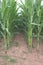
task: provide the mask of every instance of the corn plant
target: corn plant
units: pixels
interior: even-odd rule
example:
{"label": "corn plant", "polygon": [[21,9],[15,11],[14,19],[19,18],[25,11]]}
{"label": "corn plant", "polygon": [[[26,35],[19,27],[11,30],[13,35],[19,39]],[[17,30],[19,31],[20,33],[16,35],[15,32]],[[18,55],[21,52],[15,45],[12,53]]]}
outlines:
{"label": "corn plant", "polygon": [[40,40],[40,35],[41,27],[40,23],[41,13],[41,0],[36,0],[36,8],[38,19],[37,23],[38,25],[38,31],[37,35],[38,45],[38,49],[39,47],[39,40],[40,42],[39,38]]}
{"label": "corn plant", "polygon": [[[37,46],[39,49],[39,42],[40,44],[39,40],[40,42],[39,38],[40,40],[40,35],[42,26],[41,23],[42,25],[41,18],[41,0],[34,0],[36,1],[34,7],[35,5],[35,13],[34,17],[36,18],[34,18],[35,22],[34,20],[35,24],[34,22],[33,25],[37,35],[38,45]],[[36,30],[36,28],[37,28],[37,29]]]}
{"label": "corn plant", "polygon": [[31,24],[33,21],[33,13],[34,9],[33,8],[33,4],[32,0],[27,1],[29,0],[27,0],[26,3],[29,3],[27,5],[29,13],[29,17],[28,21],[29,19],[28,26],[28,38],[29,36],[28,41],[29,39],[29,44],[32,48],[32,24]]}
{"label": "corn plant", "polygon": [[32,0],[27,1],[29,0],[25,0],[25,4],[23,3],[22,2],[21,9],[22,9],[21,14],[23,18],[22,17],[23,21],[23,22],[26,26],[25,29],[27,30],[25,30],[27,38],[28,43],[31,48],[32,46],[32,29],[33,31],[32,27],[33,17],[34,12],[32,11],[34,11],[33,7],[33,3]]}
{"label": "corn plant", "polygon": [[13,32],[12,32],[14,29],[14,23],[15,25],[14,21],[15,22],[18,15],[17,16],[17,11],[18,9],[16,7],[16,1],[14,0],[2,0],[1,15],[2,19],[2,21],[0,22],[1,26],[1,27],[3,31],[4,32],[0,31],[3,36],[4,40],[5,45],[4,43],[5,49],[7,49],[7,44],[9,47],[10,41],[11,36],[12,38]]}
{"label": "corn plant", "polygon": [[[18,9],[16,8],[16,4],[15,0],[12,1],[13,0],[11,0],[9,1],[8,2],[8,8],[9,6],[8,11],[8,15],[7,19],[8,17],[7,21],[8,19],[7,23],[7,27],[10,32],[11,36],[7,35],[9,36],[8,39],[9,40],[12,36],[14,33],[15,26],[15,22],[17,22],[18,15],[17,12]],[[9,41],[8,44],[9,46]]]}

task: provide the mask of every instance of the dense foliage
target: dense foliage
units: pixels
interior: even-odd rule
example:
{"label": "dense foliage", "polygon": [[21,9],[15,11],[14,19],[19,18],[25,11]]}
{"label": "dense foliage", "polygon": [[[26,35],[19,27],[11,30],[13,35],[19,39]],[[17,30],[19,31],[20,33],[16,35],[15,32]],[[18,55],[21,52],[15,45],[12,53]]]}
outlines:
{"label": "dense foliage", "polygon": [[[2,36],[4,40],[5,46],[5,50],[7,47],[7,43],[9,46],[11,38],[14,36],[16,35],[14,34],[23,33],[30,47],[31,46],[32,48],[32,41],[33,35],[35,37],[36,35],[38,43],[38,48],[39,46],[39,44],[40,36],[43,35],[43,6],[41,6],[41,0],[35,0],[37,2],[34,2],[34,0],[32,1],[33,0],[25,0],[25,2],[24,4],[21,0],[21,5],[20,3],[18,4],[17,3],[15,0],[2,0],[2,3],[0,0],[0,37],[2,34]],[[22,11],[18,12],[20,8],[22,9],[20,10]],[[18,5],[20,7],[17,7],[17,5]],[[8,40],[8,41],[7,42],[7,40]]]}

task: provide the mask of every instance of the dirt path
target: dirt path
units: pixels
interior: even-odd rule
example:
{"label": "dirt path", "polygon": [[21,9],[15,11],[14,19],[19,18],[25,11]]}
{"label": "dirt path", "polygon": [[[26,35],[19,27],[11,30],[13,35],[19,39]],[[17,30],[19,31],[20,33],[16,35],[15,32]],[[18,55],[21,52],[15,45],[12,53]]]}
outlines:
{"label": "dirt path", "polygon": [[[17,45],[14,46],[14,45],[8,50],[7,55],[8,56],[5,56],[3,50],[0,52],[0,65],[43,65],[43,44],[40,45],[39,53],[38,51],[37,53],[36,48],[34,48],[33,47],[32,52],[29,52],[28,48],[27,47],[26,40],[25,42],[24,38],[22,34],[20,34],[16,36],[14,41],[16,41],[16,44],[19,44]],[[14,44],[14,43],[15,42],[11,43]]]}

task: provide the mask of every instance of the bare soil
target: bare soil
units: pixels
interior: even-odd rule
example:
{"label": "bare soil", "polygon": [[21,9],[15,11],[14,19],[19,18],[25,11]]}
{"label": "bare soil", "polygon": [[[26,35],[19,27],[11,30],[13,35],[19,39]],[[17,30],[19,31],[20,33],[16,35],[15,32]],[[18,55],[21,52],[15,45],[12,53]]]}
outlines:
{"label": "bare soil", "polygon": [[[35,47],[31,49],[31,50],[30,52],[27,44],[25,40],[23,35],[21,34],[17,35],[16,35],[13,42],[7,52],[7,54],[5,54],[4,50],[4,46],[3,39],[0,43],[0,65],[43,65],[43,42],[40,43],[40,45],[39,50],[36,50],[37,43],[35,39],[33,40],[34,46]],[[15,43],[16,41],[16,45]]]}

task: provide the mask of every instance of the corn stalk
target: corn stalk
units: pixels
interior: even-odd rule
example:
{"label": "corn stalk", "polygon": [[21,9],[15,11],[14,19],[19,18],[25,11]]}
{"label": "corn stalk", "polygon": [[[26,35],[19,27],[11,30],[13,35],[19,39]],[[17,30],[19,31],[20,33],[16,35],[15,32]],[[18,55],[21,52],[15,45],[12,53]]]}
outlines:
{"label": "corn stalk", "polygon": [[25,27],[24,28],[25,33],[27,37],[28,44],[31,48],[32,46],[32,30],[33,30],[31,22],[32,24],[33,20],[33,16],[34,12],[33,14],[34,9],[33,8],[33,4],[32,0],[27,1],[29,0],[25,0],[25,3],[24,3],[21,1],[22,4],[20,4],[21,12],[21,19],[23,20],[21,20],[23,23]]}
{"label": "corn stalk", "polygon": [[40,38],[41,26],[42,25],[39,25],[41,21],[40,19],[41,17],[41,0],[36,0],[36,8],[38,19],[37,24],[38,24],[37,28],[38,26],[38,31],[37,36],[38,44],[37,48],[39,48]]}
{"label": "corn stalk", "polygon": [[32,30],[32,24],[31,24],[33,21],[33,13],[34,9],[33,8],[33,4],[32,0],[27,1],[29,0],[25,0],[26,6],[28,10],[29,14],[27,15],[29,15],[28,20],[28,34],[27,32],[28,38],[28,42],[30,47],[32,47],[32,32],[33,28]]}
{"label": "corn stalk", "polygon": [[6,34],[7,34],[6,29],[6,21],[7,23],[6,18],[6,13],[7,9],[6,11],[7,5],[6,4],[6,0],[2,0],[2,20],[3,20],[1,24],[2,26],[3,32],[2,32],[4,40],[4,46],[6,47],[4,47],[6,51],[7,47],[7,42],[6,37],[7,39]]}

